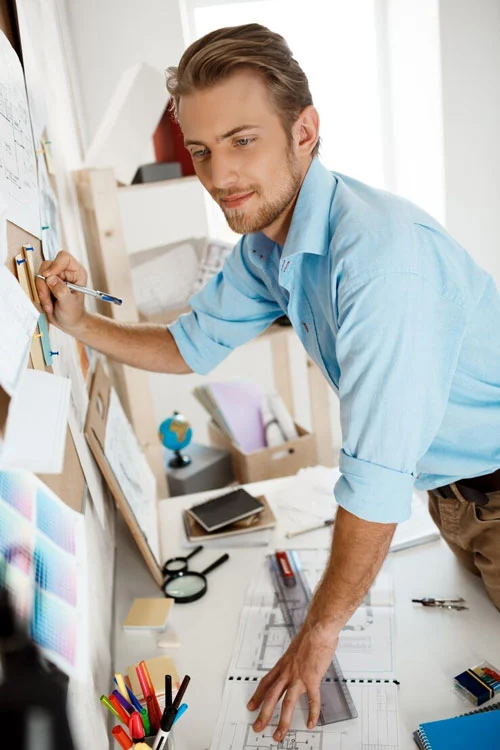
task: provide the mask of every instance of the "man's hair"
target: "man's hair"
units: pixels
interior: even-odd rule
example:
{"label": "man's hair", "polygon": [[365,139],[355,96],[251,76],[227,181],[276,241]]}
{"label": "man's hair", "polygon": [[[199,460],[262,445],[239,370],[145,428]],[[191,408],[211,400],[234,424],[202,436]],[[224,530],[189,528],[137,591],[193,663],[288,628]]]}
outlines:
{"label": "man's hair", "polygon": [[[261,25],[253,23],[239,26],[221,28],[207,34],[190,45],[183,54],[178,66],[167,68],[167,89],[172,97],[174,109],[177,114],[180,97],[208,88],[224,80],[240,69],[254,70],[262,77],[270,96],[271,101],[279,116],[288,138],[290,138],[293,125],[304,108],[313,104],[307,76],[294,58],[285,38]],[[319,137],[311,155],[316,156],[319,149]]]}

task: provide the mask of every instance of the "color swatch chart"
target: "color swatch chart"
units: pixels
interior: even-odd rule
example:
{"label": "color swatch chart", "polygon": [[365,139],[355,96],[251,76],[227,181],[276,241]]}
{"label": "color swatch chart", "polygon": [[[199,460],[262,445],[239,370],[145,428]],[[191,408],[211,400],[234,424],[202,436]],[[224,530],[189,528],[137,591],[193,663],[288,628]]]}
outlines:
{"label": "color swatch chart", "polygon": [[0,471],[0,554],[6,564],[5,581],[12,591],[18,614],[28,621],[32,638],[42,649],[46,657],[70,676],[83,676],[87,665],[87,578],[83,516],[69,508],[45,485],[34,474],[18,471]]}

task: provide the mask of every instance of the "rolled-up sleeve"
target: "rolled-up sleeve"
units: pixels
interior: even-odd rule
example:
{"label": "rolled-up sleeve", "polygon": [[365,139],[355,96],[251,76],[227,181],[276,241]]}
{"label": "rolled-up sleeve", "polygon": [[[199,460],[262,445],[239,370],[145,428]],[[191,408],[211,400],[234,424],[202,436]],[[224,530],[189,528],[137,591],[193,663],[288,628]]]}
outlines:
{"label": "rolled-up sleeve", "polygon": [[400,522],[410,517],[412,493],[418,460],[427,451],[443,419],[466,325],[465,311],[460,303],[444,296],[418,274],[394,271],[338,290],[338,331],[336,348],[340,371],[339,389],[342,435],[342,447],[339,465],[341,475],[334,490],[338,504],[364,520],[384,523]]}
{"label": "rolled-up sleeve", "polygon": [[200,374],[207,374],[228,356],[234,349],[255,337],[263,331],[275,320],[284,313],[263,282],[252,272],[244,253],[244,238],[241,239],[226,261],[222,270],[206,284],[204,288],[189,300],[192,309],[190,313],[181,316],[168,327],[175,340],[181,355],[191,369]]}

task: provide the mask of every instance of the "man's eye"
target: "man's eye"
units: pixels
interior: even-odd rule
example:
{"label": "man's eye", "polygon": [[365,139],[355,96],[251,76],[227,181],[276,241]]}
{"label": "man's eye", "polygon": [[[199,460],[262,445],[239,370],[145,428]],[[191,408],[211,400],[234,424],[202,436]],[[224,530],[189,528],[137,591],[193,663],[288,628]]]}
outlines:
{"label": "man's eye", "polygon": [[206,149],[202,149],[192,152],[192,158],[196,159],[200,159],[205,157],[208,153],[208,149],[204,148]]}
{"label": "man's eye", "polygon": [[243,137],[238,139],[237,138],[236,145],[241,146],[246,146],[253,142],[254,142],[255,138],[247,137]]}

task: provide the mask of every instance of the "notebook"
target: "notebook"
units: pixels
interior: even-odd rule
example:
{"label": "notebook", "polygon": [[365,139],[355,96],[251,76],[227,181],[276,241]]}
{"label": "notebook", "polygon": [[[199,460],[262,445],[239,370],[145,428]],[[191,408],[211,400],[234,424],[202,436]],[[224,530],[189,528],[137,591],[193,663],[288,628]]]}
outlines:
{"label": "notebook", "polygon": [[217,531],[211,532],[206,532],[200,524],[192,517],[188,511],[184,511],[183,519],[187,538],[193,542],[198,542],[204,540],[208,540],[259,531],[266,529],[273,528],[276,524],[276,518],[265,497],[260,495],[257,499],[261,502],[264,508],[261,512],[249,518],[228,525]]}
{"label": "notebook", "polygon": [[134,601],[122,626],[124,630],[149,629],[164,630],[174,600],[163,597],[164,598],[136,598]]}
{"label": "notebook", "polygon": [[471,750],[484,747],[494,750],[500,747],[500,704],[499,702],[472,712],[448,719],[420,724],[418,729],[414,734],[415,742],[421,750]]}

